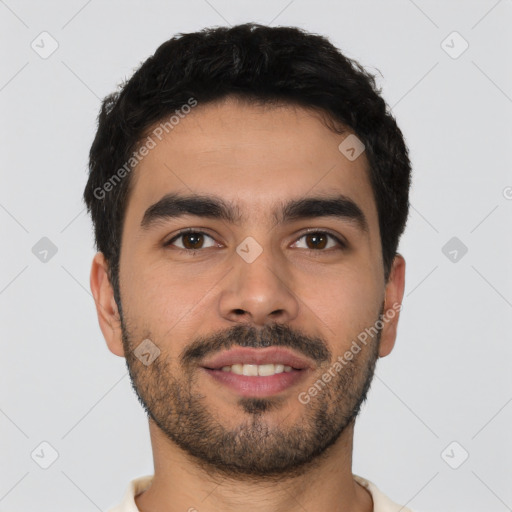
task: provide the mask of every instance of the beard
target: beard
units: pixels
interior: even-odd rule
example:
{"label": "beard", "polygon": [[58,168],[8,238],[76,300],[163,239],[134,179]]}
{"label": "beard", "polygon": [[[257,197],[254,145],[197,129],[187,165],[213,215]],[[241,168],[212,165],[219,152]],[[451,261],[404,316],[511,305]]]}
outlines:
{"label": "beard", "polygon": [[[309,337],[282,324],[268,324],[260,330],[248,325],[238,325],[213,335],[194,339],[177,358],[167,356],[164,349],[166,343],[157,343],[149,331],[147,338],[161,348],[161,354],[147,367],[132,353],[141,338],[132,334],[121,316],[121,323],[126,362],[134,391],[146,412],[167,439],[179,447],[210,475],[217,474],[227,477],[260,480],[276,480],[298,476],[318,465],[345,430],[352,427],[370,388],[378,355],[381,331],[350,360],[330,379],[307,404],[301,403],[296,396],[273,396],[261,398],[239,397],[236,403],[244,418],[234,427],[228,428],[205,403],[205,396],[196,386],[200,361],[208,355],[237,346],[259,348],[274,346],[288,347],[308,357],[319,365],[314,374],[316,383],[335,361],[325,341],[321,338]],[[286,415],[275,424],[269,424],[267,413],[278,413],[291,400],[297,400],[304,411],[293,424],[285,426]]]}

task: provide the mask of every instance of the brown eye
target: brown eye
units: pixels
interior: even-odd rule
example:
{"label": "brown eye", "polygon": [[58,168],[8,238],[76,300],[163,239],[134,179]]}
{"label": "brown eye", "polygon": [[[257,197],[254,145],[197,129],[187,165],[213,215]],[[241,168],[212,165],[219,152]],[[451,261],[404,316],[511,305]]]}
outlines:
{"label": "brown eye", "polygon": [[190,233],[182,235],[183,240],[183,244],[186,249],[199,249],[203,242],[203,235],[198,233]]}
{"label": "brown eye", "polygon": [[[213,242],[213,238],[205,233],[198,231],[190,231],[186,232],[183,232],[178,235],[167,242],[164,246],[169,246],[173,245],[180,249],[193,251],[194,250],[205,249],[204,244],[206,239],[211,239]],[[179,240],[182,239],[181,243],[174,243]],[[215,245],[213,243],[206,247],[211,247]]]}
{"label": "brown eye", "polygon": [[[330,249],[337,246],[340,248],[345,248],[345,244],[339,239],[330,233],[321,231],[311,232],[303,234],[298,240],[295,244],[296,247],[300,240],[304,239],[305,241],[306,249],[313,250],[317,250],[321,251],[325,249]],[[331,239],[335,242],[329,245]]]}
{"label": "brown eye", "polygon": [[325,234],[321,233],[316,233],[312,234],[305,235],[307,241],[306,243],[309,249],[324,249],[327,244],[328,238]]}

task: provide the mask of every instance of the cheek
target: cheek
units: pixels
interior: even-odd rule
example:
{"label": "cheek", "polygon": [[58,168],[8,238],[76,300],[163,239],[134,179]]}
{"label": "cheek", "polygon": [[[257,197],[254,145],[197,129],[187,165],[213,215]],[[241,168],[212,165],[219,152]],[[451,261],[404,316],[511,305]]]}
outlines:
{"label": "cheek", "polygon": [[313,321],[317,322],[327,338],[335,338],[335,344],[350,344],[351,340],[367,327],[375,322],[380,311],[382,290],[371,273],[361,273],[360,269],[343,269],[339,275],[317,276],[312,281],[311,276],[303,276],[301,285],[297,295],[303,302],[304,308],[307,315],[312,314]]}
{"label": "cheek", "polygon": [[137,269],[135,265],[126,265],[123,284],[122,283],[123,308],[130,320],[141,328],[146,327],[150,329],[154,336],[177,336],[196,319],[208,313],[204,310],[206,304],[212,307],[211,300],[212,286],[222,278],[222,272],[217,277],[217,272],[204,273],[180,271],[176,266],[172,268],[164,262],[157,262],[152,264],[148,263]]}

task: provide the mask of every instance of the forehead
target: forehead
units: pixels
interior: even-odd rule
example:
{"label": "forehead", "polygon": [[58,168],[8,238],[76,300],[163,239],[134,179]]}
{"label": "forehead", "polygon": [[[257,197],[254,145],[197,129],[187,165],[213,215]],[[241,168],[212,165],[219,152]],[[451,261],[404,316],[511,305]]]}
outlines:
{"label": "forehead", "polygon": [[179,118],[179,122],[158,138],[151,135],[154,146],[132,172],[132,183],[126,213],[125,226],[141,221],[146,209],[170,192],[189,194],[213,195],[238,205],[245,222],[261,222],[260,214],[275,212],[275,206],[288,200],[312,196],[341,194],[353,200],[364,212],[370,227],[378,220],[369,178],[367,161],[364,153],[354,160],[349,160],[337,147],[351,132],[339,134],[326,127],[319,112],[292,105],[264,106],[242,102],[230,98],[222,101],[194,107],[190,113]]}

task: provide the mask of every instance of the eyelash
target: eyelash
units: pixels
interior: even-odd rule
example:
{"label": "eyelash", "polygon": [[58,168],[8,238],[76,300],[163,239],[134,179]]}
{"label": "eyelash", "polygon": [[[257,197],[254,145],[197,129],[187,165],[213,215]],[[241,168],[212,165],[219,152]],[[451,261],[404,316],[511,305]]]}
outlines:
{"label": "eyelash", "polygon": [[[336,241],[339,245],[338,250],[342,250],[347,248],[347,244],[338,237],[327,231],[317,230],[311,230],[306,232],[299,236],[296,240],[297,241],[308,235],[317,234],[327,235]],[[164,243],[164,247],[170,246],[177,240],[181,237],[187,234],[198,234],[205,235],[213,239],[213,237],[207,233],[202,231],[196,230],[192,228],[188,228],[182,230],[170,240]],[[198,249],[185,249],[178,247],[174,249],[182,252],[194,254],[205,249],[202,248]],[[331,248],[327,249],[305,249],[311,252],[327,252],[331,250],[337,248]]]}

